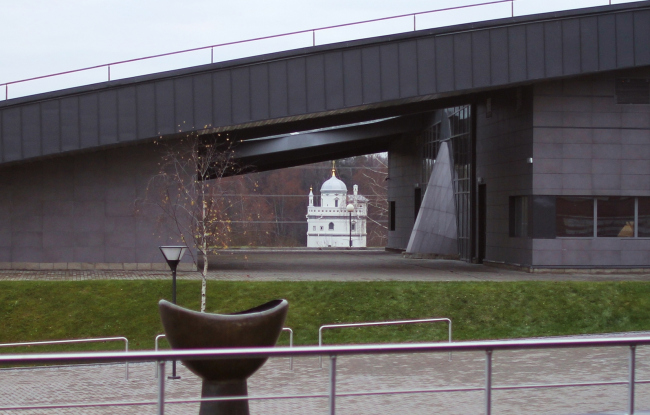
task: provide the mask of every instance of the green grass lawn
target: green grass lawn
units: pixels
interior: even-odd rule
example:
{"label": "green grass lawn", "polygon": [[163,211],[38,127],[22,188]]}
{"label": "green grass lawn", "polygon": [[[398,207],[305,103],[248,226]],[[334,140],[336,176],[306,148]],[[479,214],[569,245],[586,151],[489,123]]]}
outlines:
{"label": "green grass lawn", "polygon": [[[445,317],[452,318],[454,340],[489,339],[644,330],[650,330],[650,283],[642,282],[291,282],[244,282],[210,281],[208,285],[208,311],[223,313],[240,311],[276,298],[286,298],[290,304],[286,326],[294,329],[296,345],[317,344],[319,325],[332,323]],[[157,309],[158,299],[171,297],[171,281],[123,281],[25,282],[0,282],[0,343],[115,336],[126,336],[130,342],[130,349],[153,349],[155,336],[163,331]],[[405,326],[332,330],[325,333],[325,344],[438,341],[447,339],[447,327],[442,323]],[[122,343],[89,345],[43,346],[24,348],[1,348],[0,352],[83,350],[106,350],[123,348]],[[198,310],[200,282],[180,281],[178,285],[178,304]],[[288,337],[283,333],[280,344],[288,344]]]}

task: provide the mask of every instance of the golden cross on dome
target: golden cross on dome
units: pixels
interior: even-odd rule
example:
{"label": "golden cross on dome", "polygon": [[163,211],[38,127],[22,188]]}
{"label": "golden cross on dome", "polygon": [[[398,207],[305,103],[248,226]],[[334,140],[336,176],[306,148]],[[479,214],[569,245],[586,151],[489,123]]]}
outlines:
{"label": "golden cross on dome", "polygon": [[332,177],[335,177],[335,162],[333,159],[332,164]]}

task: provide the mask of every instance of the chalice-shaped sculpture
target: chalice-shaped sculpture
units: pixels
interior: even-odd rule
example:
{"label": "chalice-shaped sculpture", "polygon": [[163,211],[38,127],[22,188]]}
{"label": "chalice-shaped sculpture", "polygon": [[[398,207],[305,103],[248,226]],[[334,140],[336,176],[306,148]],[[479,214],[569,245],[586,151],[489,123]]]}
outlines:
{"label": "chalice-shaped sculpture", "polygon": [[[222,314],[202,313],[180,307],[162,299],[159,303],[159,310],[167,339],[173,349],[200,349],[221,348],[274,347],[282,330],[288,309],[288,302],[284,300],[274,300],[248,310],[232,314]],[[201,398],[232,396],[247,396],[247,379],[263,365],[268,358],[248,358],[242,359],[208,360],[188,360],[183,362],[188,369],[203,379]],[[249,415],[249,410],[247,399],[201,402],[199,415]]]}

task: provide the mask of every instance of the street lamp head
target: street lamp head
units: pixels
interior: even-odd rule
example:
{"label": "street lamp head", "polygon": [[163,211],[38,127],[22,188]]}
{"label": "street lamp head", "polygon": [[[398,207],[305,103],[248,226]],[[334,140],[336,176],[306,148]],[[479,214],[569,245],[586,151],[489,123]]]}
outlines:
{"label": "street lamp head", "polygon": [[353,204],[349,204],[346,206],[346,210],[351,213],[352,212],[354,211],[354,206]]}
{"label": "street lamp head", "polygon": [[172,270],[174,270],[184,255],[188,248],[187,246],[160,246],[159,248],[168,264]]}

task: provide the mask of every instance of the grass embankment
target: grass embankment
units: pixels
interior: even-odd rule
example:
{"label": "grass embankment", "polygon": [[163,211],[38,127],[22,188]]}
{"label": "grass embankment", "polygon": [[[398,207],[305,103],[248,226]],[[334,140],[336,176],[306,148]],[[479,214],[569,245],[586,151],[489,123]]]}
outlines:
{"label": "grass embankment", "polygon": [[[286,298],[291,305],[285,326],[294,329],[296,345],[317,344],[318,326],[329,323],[374,321],[439,317],[450,317],[453,322],[454,340],[488,339],[644,330],[650,330],[650,283],[642,282],[449,282],[435,283],[413,282],[227,282],[208,282],[208,311],[225,313],[243,310],[275,298]],[[0,343],[114,336],[126,336],[130,342],[130,349],[153,349],[155,336],[163,331],[157,309],[158,299],[170,297],[170,281],[96,281],[74,282],[27,282],[0,282]],[[324,335],[326,344],[446,340],[446,324],[435,324],[332,330]],[[31,351],[92,350],[121,349],[122,343],[96,345],[44,346],[25,348],[0,349],[0,353]],[[198,310],[200,282],[178,281],[178,304]],[[287,345],[288,339],[284,333],[279,343]]]}

